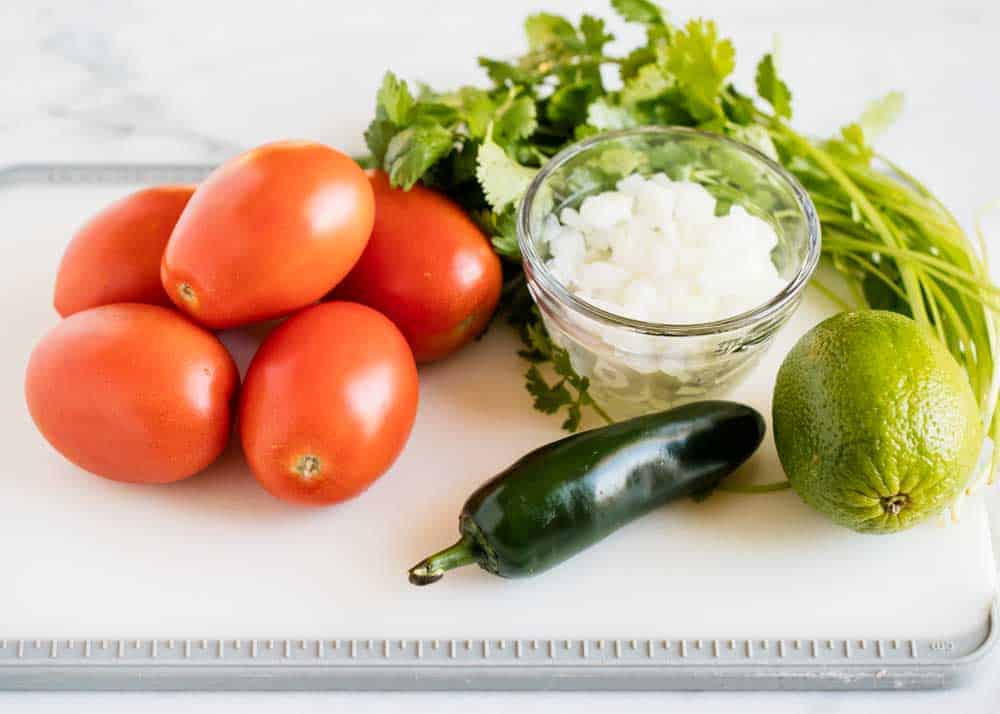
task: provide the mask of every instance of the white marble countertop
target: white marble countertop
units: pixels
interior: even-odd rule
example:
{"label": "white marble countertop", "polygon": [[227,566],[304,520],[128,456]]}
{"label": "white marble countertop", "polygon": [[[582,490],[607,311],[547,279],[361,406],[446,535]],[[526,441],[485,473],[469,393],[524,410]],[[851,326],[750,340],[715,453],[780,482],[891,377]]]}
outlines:
{"label": "white marble countertop", "polygon": [[[105,160],[185,162],[219,161],[246,147],[276,138],[309,137],[356,152],[378,81],[386,68],[443,86],[476,79],[475,55],[503,56],[522,46],[520,20],[539,7],[572,14],[582,11],[609,14],[602,0],[506,0],[502,2],[370,0],[363,2],[121,2],[67,3],[3,0],[0,17],[0,162]],[[679,0],[668,3],[674,18],[710,15],[737,41],[741,83],[749,80],[755,58],[780,36],[783,71],[794,93],[795,124],[817,133],[829,132],[862,110],[865,101],[895,88],[907,93],[905,116],[881,141],[881,148],[926,180],[970,227],[976,211],[1000,196],[995,164],[1000,160],[1000,5],[990,0],[842,0],[834,4],[820,0]],[[1000,712],[1000,655],[971,687],[949,692],[913,693],[422,694],[0,694],[0,712],[23,712],[298,711],[543,711],[554,707],[585,711],[668,709],[689,712],[786,712],[882,711],[911,713],[945,709],[964,712]],[[987,497],[995,523],[1000,516],[999,488]],[[1000,235],[993,230],[992,249],[1000,252]]]}

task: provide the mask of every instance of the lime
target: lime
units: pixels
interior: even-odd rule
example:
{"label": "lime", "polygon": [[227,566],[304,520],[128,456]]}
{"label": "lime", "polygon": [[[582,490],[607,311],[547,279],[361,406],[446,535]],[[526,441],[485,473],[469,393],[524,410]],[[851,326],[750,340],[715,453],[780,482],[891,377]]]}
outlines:
{"label": "lime", "polygon": [[778,372],[773,401],[774,436],[779,457],[793,488],[806,503],[841,525],[866,533],[890,533],[908,528],[947,507],[962,490],[976,462],[984,438],[976,401],[964,371],[934,334],[907,317],[889,311],[867,310],[837,314],[811,329],[790,351]]}

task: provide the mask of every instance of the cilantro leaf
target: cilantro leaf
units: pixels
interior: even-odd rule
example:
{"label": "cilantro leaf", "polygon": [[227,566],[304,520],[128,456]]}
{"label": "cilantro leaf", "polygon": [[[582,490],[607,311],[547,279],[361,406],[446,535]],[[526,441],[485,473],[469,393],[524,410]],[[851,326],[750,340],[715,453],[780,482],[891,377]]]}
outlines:
{"label": "cilantro leaf", "polygon": [[589,385],[589,381],[584,377],[578,376],[573,369],[570,360],[568,351],[552,344],[550,357],[553,364],[553,368],[557,374],[565,378],[573,386],[585,386]]}
{"label": "cilantro leaf", "polygon": [[516,235],[504,234],[498,234],[491,237],[491,243],[498,254],[504,257],[514,260],[521,260],[521,253],[517,241]]}
{"label": "cilantro leaf", "polygon": [[416,123],[422,120],[427,120],[436,123],[445,127],[449,127],[457,122],[459,118],[459,113],[455,108],[444,103],[427,100],[416,103],[410,112],[411,122]]}
{"label": "cilantro leaf", "polygon": [[484,57],[481,57],[477,60],[480,67],[486,71],[488,77],[496,86],[515,85],[522,85],[531,83],[531,74],[512,63]]}
{"label": "cilantro leaf", "polygon": [[580,33],[583,38],[584,48],[589,52],[596,54],[600,54],[607,43],[614,39],[613,35],[607,32],[604,20],[590,15],[584,14],[579,23]]}
{"label": "cilantro leaf", "polygon": [[367,145],[378,165],[383,163],[390,141],[409,120],[414,101],[405,82],[399,80],[391,71],[386,71],[376,97],[375,117],[367,128],[364,134]]}
{"label": "cilantro leaf", "polygon": [[385,74],[376,99],[377,103],[376,114],[379,118],[384,118],[397,125],[403,126],[407,124],[410,112],[414,104],[414,100],[405,81],[401,81],[390,71]]}
{"label": "cilantro leaf", "polygon": [[380,163],[376,161],[374,156],[370,154],[365,154],[355,155],[351,157],[363,170],[376,169],[380,167]]}
{"label": "cilantro leaf", "polygon": [[664,20],[661,9],[654,3],[647,0],[611,0],[611,4],[615,11],[627,22],[647,24],[663,24]]}
{"label": "cilantro leaf", "polygon": [[376,166],[382,165],[390,142],[398,131],[398,127],[392,122],[387,119],[381,119],[377,118],[372,120],[368,127],[364,133],[364,137],[367,145],[372,154]]}
{"label": "cilantro leaf", "polygon": [[717,27],[713,20],[691,20],[683,29],[675,34],[666,50],[666,67],[675,78],[683,93],[688,110],[697,120],[707,120],[723,115],[720,98],[720,94],[727,78],[735,68],[735,48],[729,39],[719,39]]}
{"label": "cilantro leaf", "polygon": [[622,59],[619,65],[619,75],[621,80],[625,82],[637,75],[641,68],[656,61],[657,57],[655,50],[647,46],[636,48]]}
{"label": "cilantro leaf", "polygon": [[631,128],[639,125],[640,123],[629,109],[612,103],[606,96],[593,101],[587,108],[587,124],[601,130],[617,130]]}
{"label": "cilantro leaf", "polygon": [[631,106],[639,103],[656,99],[665,93],[672,86],[672,82],[664,73],[661,67],[655,64],[647,64],[639,69],[636,75],[626,82],[621,92],[621,100],[624,105]]}
{"label": "cilantro leaf", "polygon": [[532,51],[573,50],[581,49],[583,45],[578,36],[576,30],[570,22],[561,16],[543,12],[529,16],[525,22],[525,29],[528,39],[529,47]]}
{"label": "cilantro leaf", "polygon": [[495,211],[500,212],[509,204],[519,200],[538,171],[519,164],[508,156],[504,150],[488,135],[486,141],[480,146],[477,158],[477,178],[484,192],[487,201]]}
{"label": "cilantro leaf", "polygon": [[592,406],[593,402],[588,393],[589,380],[577,376],[569,365],[568,356],[565,350],[552,346],[549,341],[549,348],[553,357],[559,360],[558,365],[554,364],[556,373],[561,378],[551,386],[542,374],[537,364],[532,364],[525,373],[525,385],[529,393],[534,397],[533,404],[535,409],[547,414],[554,414],[565,407],[566,417],[560,426],[565,430],[572,432],[579,429],[582,419],[582,410],[584,406]]}
{"label": "cilantro leaf", "polygon": [[562,380],[550,387],[536,365],[531,365],[525,374],[525,385],[527,390],[534,398],[533,404],[535,409],[547,414],[554,414],[561,408],[573,403],[573,399]]}
{"label": "cilantro leaf", "polygon": [[580,427],[583,406],[595,406],[589,394],[590,383],[588,378],[578,375],[573,368],[567,350],[552,345],[551,356],[554,371],[563,378],[563,383],[569,384],[576,392],[576,398],[566,405],[567,409],[567,416],[561,426],[565,431],[575,431]]}
{"label": "cilantro leaf", "polygon": [[626,176],[636,171],[646,164],[646,158],[643,153],[627,146],[612,146],[607,148],[596,157],[595,163],[598,168],[610,177],[618,179]]}
{"label": "cilantro leaf", "polygon": [[491,242],[497,252],[504,257],[517,261],[521,261],[521,254],[518,242],[516,223],[516,212],[512,205],[496,218]]}
{"label": "cilantro leaf", "polygon": [[407,190],[413,186],[433,164],[451,151],[454,145],[454,138],[451,132],[438,124],[425,119],[395,134],[389,143],[384,156],[383,167],[388,174],[392,185]]}
{"label": "cilantro leaf", "polygon": [[514,206],[510,206],[501,213],[497,214],[488,209],[484,209],[472,212],[471,216],[484,233],[488,234],[495,251],[502,256],[518,263],[522,260],[517,239],[516,220],[516,211]]}
{"label": "cilantro leaf", "polygon": [[852,123],[845,126],[841,130],[841,136],[846,143],[859,150],[863,150],[867,148],[864,131],[860,124],[856,123]]}
{"label": "cilantro leaf", "polygon": [[[864,165],[869,164],[874,155],[874,151],[868,143],[864,129],[859,123],[855,122],[841,128],[839,137],[824,142],[823,146],[829,153],[836,156],[840,161],[856,163]],[[856,206],[851,209],[852,219],[858,218]]]}
{"label": "cilantro leaf", "polygon": [[592,83],[588,81],[582,81],[560,86],[552,95],[546,105],[546,118],[555,125],[561,127],[570,127],[587,122],[588,107],[597,93]]}
{"label": "cilantro leaf", "polygon": [[741,93],[733,86],[729,85],[726,89],[726,95],[723,101],[725,115],[729,121],[742,125],[747,125],[754,124],[755,120],[755,113],[756,109],[752,98]]}
{"label": "cilantro leaf", "polygon": [[388,172],[394,185],[410,188],[439,159],[448,152],[453,143],[452,133],[448,128],[458,122],[459,114],[455,108],[435,99],[432,90],[421,84],[420,100],[415,100],[407,84],[390,71],[385,74],[376,97],[376,116],[365,131],[365,139],[376,163]]}
{"label": "cilantro leaf", "polygon": [[480,139],[484,138],[497,108],[496,104],[487,91],[478,88],[470,87],[463,87],[457,92],[441,100],[457,106],[460,112],[460,118],[465,123],[469,136],[474,139]]}
{"label": "cilantro leaf", "polygon": [[[594,402],[589,393],[590,380],[578,375],[573,368],[567,351],[553,343],[543,324],[537,307],[531,301],[521,279],[520,290],[513,290],[513,309],[509,316],[509,321],[519,327],[521,337],[527,348],[519,352],[521,357],[533,363],[526,373],[526,386],[536,399],[535,406],[546,413],[554,413],[565,407],[567,416],[562,424],[563,430],[574,431],[580,427],[584,407],[588,407],[610,423],[609,416]],[[553,370],[560,379],[551,388],[537,365],[550,361]]]}
{"label": "cilantro leaf", "polygon": [[757,67],[755,81],[758,94],[771,104],[778,117],[791,118],[791,94],[787,85],[778,77],[773,55],[769,53],[762,58]]}
{"label": "cilantro leaf", "polygon": [[581,402],[578,400],[570,403],[567,407],[567,418],[561,423],[561,428],[570,432],[574,432],[579,429],[582,417]]}
{"label": "cilantro leaf", "polygon": [[508,146],[521,139],[525,139],[531,136],[537,128],[537,111],[535,103],[530,97],[522,96],[508,103],[495,117],[492,136],[496,142],[502,146]]}
{"label": "cilantro leaf", "polygon": [[[536,321],[528,323],[525,330],[525,335],[528,346],[536,353],[544,357],[546,361],[551,360],[553,345],[543,324],[539,318]],[[532,310],[532,316],[537,318],[537,309]]]}
{"label": "cilantro leaf", "polygon": [[532,364],[542,364],[548,361],[548,358],[534,351],[534,350],[523,349],[518,351],[518,355],[523,359]]}
{"label": "cilantro leaf", "polygon": [[865,138],[872,139],[885,131],[896,120],[903,110],[904,96],[901,92],[896,91],[888,94],[881,98],[869,103],[856,123],[863,129]]}

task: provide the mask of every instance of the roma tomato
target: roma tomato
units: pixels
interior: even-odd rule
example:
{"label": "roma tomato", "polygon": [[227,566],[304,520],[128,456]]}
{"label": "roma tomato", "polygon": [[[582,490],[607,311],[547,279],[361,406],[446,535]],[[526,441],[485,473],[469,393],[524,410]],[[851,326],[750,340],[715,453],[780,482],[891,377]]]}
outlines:
{"label": "roma tomato", "polygon": [[392,188],[384,171],[370,175],[375,198],[375,221],[372,235],[359,262],[335,291],[335,297],[359,302],[375,308],[393,320],[406,337],[418,362],[428,362],[448,356],[475,338],[485,328],[497,306],[502,286],[501,262],[486,238],[461,208],[440,194],[418,185],[407,191]]}
{"label": "roma tomato", "polygon": [[403,448],[415,419],[418,397],[418,383],[415,363],[404,337],[386,317],[367,307],[349,302],[330,302],[307,308],[282,324],[267,338],[253,358],[244,382],[239,409],[239,431],[246,459],[259,482],[274,496],[293,502],[315,505],[333,504],[358,495],[391,466]]}
{"label": "roma tomato", "polygon": [[160,276],[160,267],[165,247],[178,218],[195,190],[194,185],[170,185],[144,189],[131,194],[109,206],[93,217],[77,231],[64,253],[55,282],[54,306],[61,316],[66,317],[79,311],[102,305],[125,302],[135,302],[171,306],[172,302],[164,290]]}
{"label": "roma tomato", "polygon": [[250,151],[222,165],[199,186],[173,231],[163,258],[161,275],[164,288],[176,305],[205,326],[224,328],[281,316],[319,300],[343,278],[359,258],[370,235],[375,204],[366,174],[347,156],[322,144],[303,142],[276,142]]}
{"label": "roma tomato", "polygon": [[116,481],[166,483],[189,477],[214,462],[226,445],[231,432],[231,404],[239,382],[238,369],[219,339],[169,308],[141,304],[115,304],[78,312],[56,325],[33,350],[27,369],[25,391],[30,414],[43,436],[67,459],[87,471]]}

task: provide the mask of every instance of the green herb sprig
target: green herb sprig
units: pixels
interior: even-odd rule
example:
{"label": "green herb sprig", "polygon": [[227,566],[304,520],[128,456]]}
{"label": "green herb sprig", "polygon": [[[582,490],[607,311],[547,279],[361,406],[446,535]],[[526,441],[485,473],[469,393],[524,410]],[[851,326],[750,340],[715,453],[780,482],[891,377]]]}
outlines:
{"label": "green herb sprig", "polygon": [[[953,216],[918,180],[872,148],[871,139],[900,113],[903,97],[894,93],[877,102],[833,138],[819,140],[791,128],[792,96],[770,53],[757,63],[754,95],[744,93],[730,83],[736,60],[733,42],[720,36],[715,22],[698,18],[681,25],[670,23],[661,8],[648,0],[611,0],[612,7],[625,21],[643,26],[646,42],[622,55],[606,54],[610,36],[602,19],[585,14],[578,23],[544,12],[526,19],[527,52],[512,62],[483,58],[478,61],[492,83],[487,88],[463,87],[444,93],[422,86],[415,94],[393,74],[387,74],[377,97],[376,116],[365,135],[375,164],[388,172],[394,185],[408,188],[418,181],[446,193],[468,210],[491,236],[495,250],[504,257],[507,282],[503,304],[527,346],[521,354],[531,361],[525,381],[539,411],[566,414],[563,426],[571,431],[579,427],[583,410],[592,409],[607,418],[590,396],[588,380],[575,374],[564,351],[553,345],[526,294],[515,232],[514,207],[539,166],[569,143],[600,132],[651,124],[690,126],[720,133],[752,145],[779,161],[804,184],[816,205],[823,229],[825,259],[847,280],[857,305],[895,310],[931,327],[966,370],[994,442],[1000,434],[996,384],[998,288],[991,283],[984,259]],[[612,88],[603,79],[609,68],[618,75]]]}

